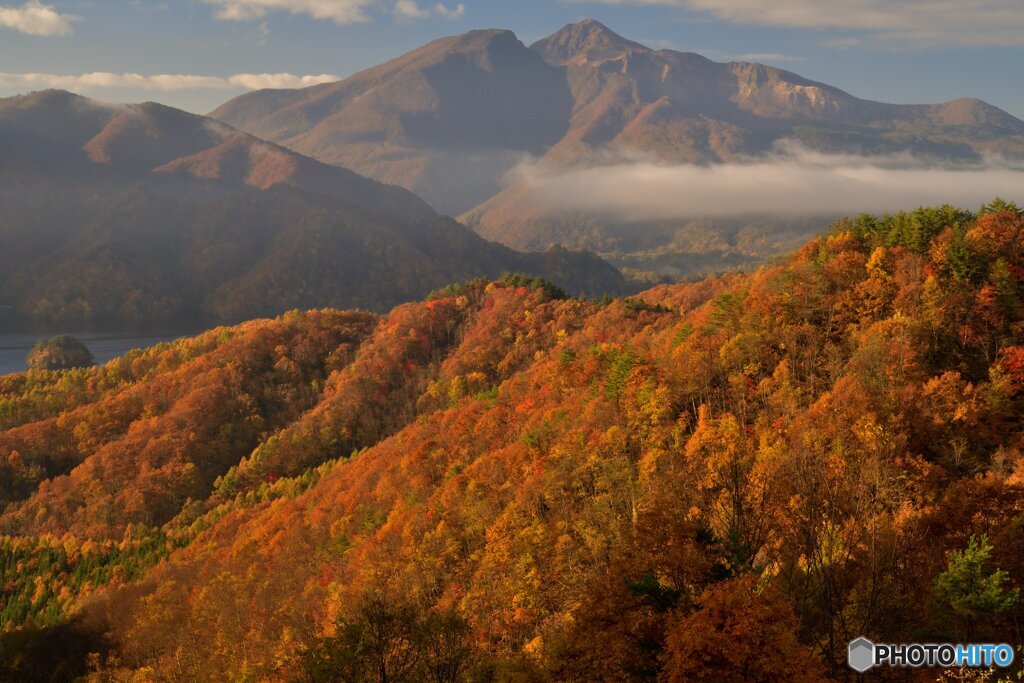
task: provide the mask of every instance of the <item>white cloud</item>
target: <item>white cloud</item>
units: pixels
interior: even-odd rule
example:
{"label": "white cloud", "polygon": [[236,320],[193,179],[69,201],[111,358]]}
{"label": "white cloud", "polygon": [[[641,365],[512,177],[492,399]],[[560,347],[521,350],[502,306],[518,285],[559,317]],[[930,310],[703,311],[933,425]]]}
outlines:
{"label": "white cloud", "polygon": [[341,25],[367,22],[369,18],[365,9],[375,4],[377,0],[202,0],[207,4],[217,7],[217,18],[229,20],[247,20],[259,18],[273,12],[288,12],[292,14],[304,14],[316,19],[329,20]]}
{"label": "white cloud", "polygon": [[868,157],[814,153],[798,147],[782,147],[774,154],[731,164],[666,166],[643,160],[620,159],[606,165],[558,171],[535,163],[522,163],[509,178],[526,188],[531,201],[545,207],[633,221],[772,214],[789,216],[894,211],[912,206],[950,203],[972,207],[997,196],[1024,200],[1024,166],[994,160],[962,168],[942,168],[907,155]]}
{"label": "white cloud", "polygon": [[434,11],[436,15],[442,18],[454,21],[463,18],[466,13],[466,6],[461,3],[452,8],[449,8],[441,3],[437,3],[434,7]]}
{"label": "white cloud", "polygon": [[422,19],[429,18],[430,12],[420,7],[415,0],[398,0],[395,5],[394,11],[396,16],[402,19]]}
{"label": "white cloud", "polygon": [[394,15],[402,20],[416,20],[436,17],[453,21],[460,19],[465,16],[466,10],[465,4],[459,4],[452,8],[438,2],[430,9],[422,7],[414,0],[397,0],[394,7]]}
{"label": "white cloud", "polygon": [[671,6],[708,13],[721,20],[737,23],[806,28],[851,30],[865,32],[878,40],[894,46],[919,47],[953,45],[1018,47],[1024,45],[1024,4],[1019,0],[773,0],[769,2],[762,0],[570,0],[576,2],[594,1],[612,5],[648,5]]}
{"label": "white cloud", "polygon": [[274,89],[301,88],[324,83],[340,81],[341,77],[332,74],[310,75],[300,76],[287,73],[279,73],[275,74],[237,74],[226,79],[231,88],[242,88],[252,90],[269,88]]}
{"label": "white cloud", "polygon": [[54,6],[40,4],[39,0],[30,0],[23,7],[12,7],[0,6],[0,26],[16,30],[26,34],[38,36],[67,36],[73,33],[72,23],[77,17],[60,14]]}
{"label": "white cloud", "polygon": [[110,88],[127,88],[165,92],[185,90],[251,90],[267,88],[292,88],[303,87],[340,80],[338,76],[329,74],[300,76],[286,73],[270,74],[238,74],[227,77],[203,76],[184,74],[170,74],[146,75],[127,73],[92,72],[80,75],[64,75],[40,73],[12,74],[0,73],[0,87],[25,89],[56,88],[79,92]]}
{"label": "white cloud", "polygon": [[427,19],[433,17],[451,20],[461,19],[466,13],[466,5],[460,4],[450,7],[442,3],[422,7],[417,0],[370,0],[201,0],[205,3],[215,7],[217,18],[225,20],[251,20],[261,18],[276,12],[285,12],[297,15],[306,15],[315,19],[331,21],[340,25],[363,23],[370,20],[369,10],[376,8],[386,12],[388,7],[395,17],[403,21]]}

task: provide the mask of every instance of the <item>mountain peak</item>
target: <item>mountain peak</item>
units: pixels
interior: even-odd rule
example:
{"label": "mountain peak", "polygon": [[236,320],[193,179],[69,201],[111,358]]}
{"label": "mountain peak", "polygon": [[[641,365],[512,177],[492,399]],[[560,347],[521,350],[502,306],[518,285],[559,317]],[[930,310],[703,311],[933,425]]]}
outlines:
{"label": "mountain peak", "polygon": [[485,55],[495,51],[525,49],[513,32],[502,29],[478,29],[462,34],[438,39],[420,48],[389,62],[389,64],[408,66],[413,63],[432,62],[454,54],[471,55]]}
{"label": "mountain peak", "polygon": [[598,21],[591,19],[586,19],[574,24],[569,24],[556,33],[535,43],[531,48],[539,53],[550,63],[556,66],[600,62],[616,59],[633,52],[650,52],[647,47],[622,37]]}

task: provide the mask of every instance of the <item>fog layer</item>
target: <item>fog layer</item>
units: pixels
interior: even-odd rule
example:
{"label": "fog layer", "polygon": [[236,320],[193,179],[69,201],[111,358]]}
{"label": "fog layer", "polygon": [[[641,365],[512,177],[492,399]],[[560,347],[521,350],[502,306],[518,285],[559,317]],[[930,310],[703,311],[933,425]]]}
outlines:
{"label": "fog layer", "polygon": [[699,216],[721,217],[754,214],[798,215],[876,213],[947,203],[973,208],[997,196],[1018,201],[1024,197],[1024,165],[995,158],[967,166],[950,166],[905,155],[883,156],[832,155],[813,152],[791,145],[782,145],[772,154],[729,164],[701,165],[663,165],[649,160],[621,158],[588,168],[558,169],[531,161],[522,162],[510,175],[510,180],[527,188],[530,200],[548,208],[599,214],[629,221],[675,219]]}

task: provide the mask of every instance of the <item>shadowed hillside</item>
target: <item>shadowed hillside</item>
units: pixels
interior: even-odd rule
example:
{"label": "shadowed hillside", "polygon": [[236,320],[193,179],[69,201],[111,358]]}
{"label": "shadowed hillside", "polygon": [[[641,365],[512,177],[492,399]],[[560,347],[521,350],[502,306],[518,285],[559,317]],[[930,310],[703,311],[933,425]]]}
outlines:
{"label": "shadowed hillside", "polygon": [[42,319],[149,319],[196,316],[227,320],[277,314],[294,307],[341,306],[384,310],[455,280],[520,271],[548,276],[573,293],[620,293],[625,284],[615,269],[589,254],[559,250],[524,255],[483,239],[451,219],[442,218],[411,193],[308,158],[208,119],[156,104],[106,105],[64,92],[50,91],[0,101],[0,304],[14,306],[21,314]]}

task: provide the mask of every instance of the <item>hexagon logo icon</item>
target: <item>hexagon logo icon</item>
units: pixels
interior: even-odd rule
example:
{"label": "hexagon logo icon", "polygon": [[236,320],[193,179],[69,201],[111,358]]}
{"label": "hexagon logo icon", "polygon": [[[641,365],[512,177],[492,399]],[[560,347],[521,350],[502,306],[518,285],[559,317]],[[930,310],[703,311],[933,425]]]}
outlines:
{"label": "hexagon logo icon", "polygon": [[862,636],[849,643],[848,650],[848,663],[851,668],[861,674],[871,668],[874,664],[874,644]]}

